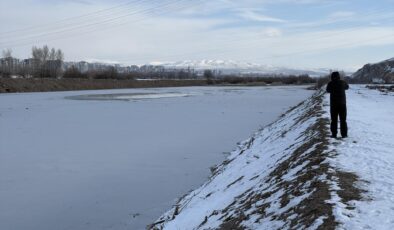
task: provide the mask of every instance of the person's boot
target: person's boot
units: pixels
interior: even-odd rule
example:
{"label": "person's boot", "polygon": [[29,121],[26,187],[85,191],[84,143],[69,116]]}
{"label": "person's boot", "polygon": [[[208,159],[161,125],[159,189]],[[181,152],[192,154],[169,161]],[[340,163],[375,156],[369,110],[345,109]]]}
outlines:
{"label": "person's boot", "polygon": [[337,138],[337,135],[335,134],[336,135],[332,134],[331,137],[332,138]]}

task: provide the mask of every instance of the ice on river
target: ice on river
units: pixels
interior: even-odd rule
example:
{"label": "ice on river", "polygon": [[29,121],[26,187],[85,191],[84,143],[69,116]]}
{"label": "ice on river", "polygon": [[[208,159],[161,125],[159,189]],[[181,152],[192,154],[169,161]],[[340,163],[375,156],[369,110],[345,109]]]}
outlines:
{"label": "ice on river", "polygon": [[273,122],[282,112],[313,94],[302,87],[187,87],[183,88],[137,89],[40,93],[0,94],[0,229],[76,230],[81,229],[142,229],[174,204],[175,199],[204,182],[209,175],[209,167],[224,160],[223,152],[228,152],[235,148],[237,142],[245,139],[260,127]]}

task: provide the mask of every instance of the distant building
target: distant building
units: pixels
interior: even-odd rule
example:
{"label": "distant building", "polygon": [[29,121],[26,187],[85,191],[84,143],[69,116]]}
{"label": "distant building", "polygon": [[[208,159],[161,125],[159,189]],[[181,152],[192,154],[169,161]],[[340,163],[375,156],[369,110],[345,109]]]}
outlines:
{"label": "distant building", "polygon": [[84,61],[79,62],[77,63],[77,67],[76,67],[81,73],[85,73],[89,71],[89,63]]}
{"label": "distant building", "polygon": [[13,73],[17,71],[19,63],[19,59],[14,58],[10,57],[6,57],[8,58],[1,58],[0,61],[1,70],[4,72]]}
{"label": "distant building", "polygon": [[21,64],[23,68],[33,69],[37,62],[38,61],[32,58],[28,58],[30,59],[26,59],[22,60]]}
{"label": "distant building", "polygon": [[130,69],[129,70],[129,72],[138,72],[140,69],[140,67],[136,65],[132,65],[126,68]]}

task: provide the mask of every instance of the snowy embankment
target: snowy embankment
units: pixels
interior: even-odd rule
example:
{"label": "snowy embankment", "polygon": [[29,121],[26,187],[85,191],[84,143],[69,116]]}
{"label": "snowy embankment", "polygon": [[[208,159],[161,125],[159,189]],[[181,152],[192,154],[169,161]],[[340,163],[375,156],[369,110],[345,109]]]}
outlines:
{"label": "snowy embankment", "polygon": [[394,225],[394,180],[391,173],[394,166],[394,158],[392,154],[394,147],[392,143],[393,121],[390,117],[394,112],[393,97],[367,89],[363,86],[354,86],[349,93],[349,115],[350,139],[333,140],[329,138],[329,113],[328,96],[322,91],[316,93],[309,99],[290,110],[277,121],[254,134],[250,139],[239,145],[238,149],[232,152],[228,159],[215,169],[209,181],[180,199],[174,207],[162,216],[150,227],[154,229],[334,229],[359,229],[363,228],[382,229],[391,229]]}
{"label": "snowy embankment", "polygon": [[[359,177],[357,185],[365,191],[364,199],[360,201],[353,201],[349,202],[353,207],[351,210],[345,209],[338,205],[335,210],[335,216],[341,224],[341,228],[346,229],[385,229],[390,230],[394,229],[394,92],[376,90],[384,87],[371,87],[376,89],[368,89],[364,86],[351,86],[353,89],[348,91],[348,114],[349,138],[344,141],[340,140],[330,140],[331,148],[337,152],[337,156],[333,158],[331,164],[346,171],[355,172]],[[326,97],[325,104],[328,104],[329,100]],[[386,86],[388,89],[393,88],[393,86]],[[328,115],[328,106],[326,112]]]}

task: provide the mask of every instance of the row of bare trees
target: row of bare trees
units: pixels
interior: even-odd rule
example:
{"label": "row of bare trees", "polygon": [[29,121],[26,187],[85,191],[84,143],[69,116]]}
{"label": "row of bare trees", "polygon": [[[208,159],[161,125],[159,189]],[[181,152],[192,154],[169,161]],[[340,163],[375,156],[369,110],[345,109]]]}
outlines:
{"label": "row of bare trees", "polygon": [[10,49],[3,50],[2,54],[2,58],[0,60],[0,77],[5,77],[20,76],[25,77],[48,78],[59,78],[62,74],[62,66],[64,58],[64,54],[61,49],[49,48],[46,44],[42,47],[32,47],[31,58],[20,60],[12,56],[12,50]]}
{"label": "row of bare trees", "polygon": [[64,57],[64,56],[63,52],[59,49],[57,50],[54,48],[48,49],[50,48],[46,45],[42,47],[43,48],[33,46],[32,51],[32,58],[41,62],[44,63],[47,61],[51,61],[56,60],[63,61]]}
{"label": "row of bare trees", "polygon": [[33,74],[35,77],[46,78],[56,78],[62,76],[62,65],[64,58],[64,54],[60,49],[50,48],[46,45],[41,48],[39,47],[33,47],[32,50],[33,70]]}
{"label": "row of bare trees", "polygon": [[174,79],[178,80],[191,79],[201,79],[201,77],[197,75],[197,73],[193,71],[188,71],[181,69],[169,69],[161,71],[155,71],[151,70],[145,71],[136,70],[127,72],[118,72],[116,68],[112,66],[109,66],[103,70],[89,70],[85,72],[81,72],[79,69],[74,66],[70,66],[72,67],[66,69],[63,74],[63,78],[71,78],[94,79],[115,79],[122,80],[145,79]]}

